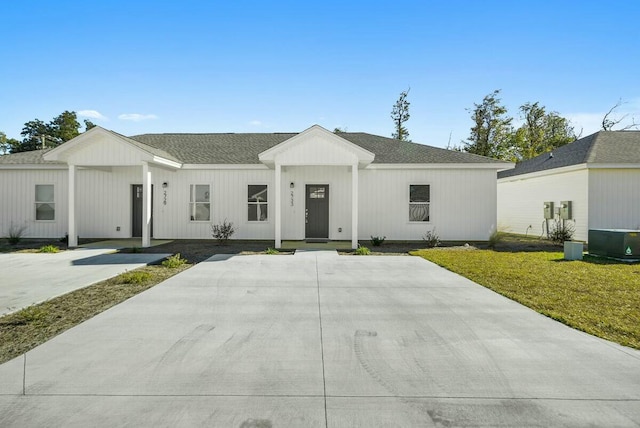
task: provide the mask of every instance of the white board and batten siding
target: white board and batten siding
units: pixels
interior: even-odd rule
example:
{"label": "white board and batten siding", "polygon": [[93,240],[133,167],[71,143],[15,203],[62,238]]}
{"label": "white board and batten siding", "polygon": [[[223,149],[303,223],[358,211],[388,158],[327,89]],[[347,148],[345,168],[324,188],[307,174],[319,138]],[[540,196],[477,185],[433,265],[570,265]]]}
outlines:
{"label": "white board and batten siding", "polygon": [[[67,173],[66,169],[9,169],[0,171],[0,199],[2,206],[0,210],[0,237],[8,236],[11,226],[20,227],[26,227],[22,236],[26,238],[34,237],[41,238],[62,238],[67,232],[68,195]],[[35,199],[36,185],[54,185],[54,220],[36,221],[36,203]]]}
{"label": "white board and batten siding", "polygon": [[[191,169],[172,172],[164,169],[152,168],[152,174],[154,186],[154,238],[163,239],[212,239],[211,224],[219,224],[226,220],[233,223],[236,231],[232,239],[273,239],[275,228],[274,224],[275,206],[274,171],[261,166],[255,168],[239,169]],[[190,185],[208,185],[210,190],[210,221],[190,221]],[[248,185],[267,185],[268,213],[266,221],[248,221]],[[161,185],[166,182],[167,188]]]}
{"label": "white board and batten siding", "polygon": [[[305,220],[306,186],[316,184],[329,186],[329,240],[351,240],[351,228],[351,168],[347,166],[287,166],[283,167],[281,187],[282,239],[289,240],[305,240]],[[293,182],[294,188],[290,187]]]}
{"label": "white board and batten siding", "polygon": [[497,203],[498,207],[498,229],[506,232],[532,236],[546,236],[546,231],[543,207],[545,202],[554,202],[554,211],[558,208],[561,201],[571,201],[573,221],[575,228],[574,239],[584,241],[588,240],[589,218],[589,183],[588,172],[586,168],[576,170],[562,171],[555,173],[533,174],[529,177],[523,175],[519,176],[503,178],[498,181]]}
{"label": "white board and batten siding", "polygon": [[[483,241],[488,239],[495,229],[497,217],[496,210],[496,169],[437,168],[433,169],[372,169],[360,170],[359,189],[359,240],[368,240],[372,236],[385,236],[389,240],[421,240],[426,232],[434,230],[441,240],[462,241]],[[430,217],[428,222],[409,222],[409,185],[430,185]]]}

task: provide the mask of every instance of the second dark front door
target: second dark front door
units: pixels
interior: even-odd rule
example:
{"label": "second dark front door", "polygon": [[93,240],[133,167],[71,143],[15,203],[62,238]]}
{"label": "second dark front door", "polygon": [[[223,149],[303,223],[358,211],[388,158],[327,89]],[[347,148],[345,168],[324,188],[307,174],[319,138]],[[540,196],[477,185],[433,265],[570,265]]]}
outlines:
{"label": "second dark front door", "polygon": [[329,235],[329,185],[306,185],[305,233],[307,239],[328,239]]}

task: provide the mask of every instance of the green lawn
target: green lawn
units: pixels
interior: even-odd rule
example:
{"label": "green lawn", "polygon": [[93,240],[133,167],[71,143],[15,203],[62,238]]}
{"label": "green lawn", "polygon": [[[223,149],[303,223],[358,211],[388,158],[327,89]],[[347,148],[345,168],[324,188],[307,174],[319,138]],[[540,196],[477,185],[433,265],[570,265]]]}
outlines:
{"label": "green lawn", "polygon": [[585,256],[584,261],[564,261],[562,252],[499,252],[488,250],[457,250],[444,248],[414,251],[410,254],[422,257],[529,307],[543,314],[582,331],[628,346],[640,349],[640,264],[619,263]]}

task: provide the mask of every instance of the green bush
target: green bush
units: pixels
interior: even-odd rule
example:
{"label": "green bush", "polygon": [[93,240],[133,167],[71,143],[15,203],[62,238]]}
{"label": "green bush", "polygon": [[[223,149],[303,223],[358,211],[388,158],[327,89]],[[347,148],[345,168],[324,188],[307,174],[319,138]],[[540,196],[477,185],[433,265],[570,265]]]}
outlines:
{"label": "green bush", "polygon": [[385,240],[386,238],[386,236],[382,237],[378,236],[371,236],[371,237],[370,241],[373,246],[381,246]]}
{"label": "green bush", "polygon": [[169,257],[161,263],[163,267],[170,268],[177,268],[187,263],[187,260],[181,257],[180,253],[177,253]]}
{"label": "green bush", "polygon": [[16,225],[12,222],[9,228],[7,239],[10,245],[17,245],[22,239],[24,233],[28,226],[24,225],[20,226]]}
{"label": "green bush", "polygon": [[268,249],[264,252],[267,254],[272,255],[276,255],[280,253],[277,249],[271,248],[266,248]]}
{"label": "green bush", "polygon": [[435,229],[428,231],[423,235],[423,240],[426,244],[428,248],[432,248],[437,247],[440,243],[440,239],[438,235],[436,234]]}
{"label": "green bush", "polygon": [[363,246],[357,246],[359,247],[355,250],[355,254],[358,255],[370,255],[371,253],[371,252],[367,247]]}
{"label": "green bush", "polygon": [[149,272],[141,271],[129,271],[131,272],[126,272],[118,276],[119,280],[117,281],[122,284],[140,284],[145,282],[151,279],[151,275]]}
{"label": "green bush", "polygon": [[45,319],[49,312],[38,306],[30,306],[19,311],[13,316],[14,320],[13,323],[18,325],[31,324],[29,323],[38,324],[44,322]]}
{"label": "green bush", "polygon": [[219,244],[225,244],[231,237],[235,233],[235,229],[232,222],[228,222],[226,218],[221,224],[211,224],[212,236],[217,239]]}
{"label": "green bush", "polygon": [[504,233],[497,230],[490,235],[488,242],[488,246],[490,249],[494,249],[498,243],[502,241],[504,237]]}
{"label": "green bush", "polygon": [[40,253],[57,253],[61,250],[56,246],[52,245],[46,245],[42,247],[39,250]]}
{"label": "green bush", "polygon": [[563,220],[556,219],[549,234],[549,238],[554,244],[561,245],[566,241],[571,241],[573,237],[575,230],[573,225]]}

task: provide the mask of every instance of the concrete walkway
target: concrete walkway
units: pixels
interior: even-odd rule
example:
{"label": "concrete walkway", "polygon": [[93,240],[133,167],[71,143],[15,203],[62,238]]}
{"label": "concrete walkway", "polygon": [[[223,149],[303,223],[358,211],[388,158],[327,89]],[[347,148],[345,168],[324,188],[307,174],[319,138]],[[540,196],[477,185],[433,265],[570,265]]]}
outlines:
{"label": "concrete walkway", "polygon": [[116,242],[103,241],[72,250],[58,253],[0,253],[0,316],[19,310],[26,307],[115,276],[126,271],[138,268],[168,256],[168,254],[115,253],[115,249],[125,248]]}
{"label": "concrete walkway", "polygon": [[338,256],[335,252],[304,251],[294,255],[216,256],[58,336],[24,356],[0,366],[0,427],[74,426],[101,426],[332,427],[549,426],[640,426],[640,353],[571,329],[419,258]]}

